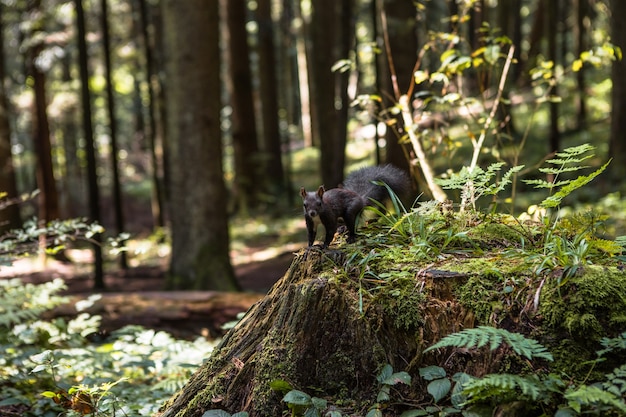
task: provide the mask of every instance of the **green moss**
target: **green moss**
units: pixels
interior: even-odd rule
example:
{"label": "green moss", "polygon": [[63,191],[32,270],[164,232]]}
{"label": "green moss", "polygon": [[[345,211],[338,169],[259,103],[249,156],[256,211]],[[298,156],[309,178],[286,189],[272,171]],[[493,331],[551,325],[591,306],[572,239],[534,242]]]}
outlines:
{"label": "green moss", "polygon": [[472,228],[468,231],[468,235],[472,240],[487,243],[491,246],[501,246],[508,247],[520,244],[525,234],[518,223],[511,224],[507,224],[506,219],[499,215],[498,218],[493,221],[489,221],[481,223]]}
{"label": "green moss", "polygon": [[423,324],[423,303],[425,299],[424,293],[418,290],[413,279],[398,279],[394,284],[385,289],[378,292],[374,297],[373,302],[381,306],[383,311],[386,316],[392,318],[395,327],[399,329],[410,330],[416,329]]}
{"label": "green moss", "polygon": [[596,343],[604,336],[614,336],[623,331],[626,320],[626,272],[617,269],[598,266],[586,266],[582,272],[559,285],[556,279],[552,278],[548,279],[542,293],[540,308],[540,313],[544,320],[545,324],[556,331],[566,332],[575,338]]}

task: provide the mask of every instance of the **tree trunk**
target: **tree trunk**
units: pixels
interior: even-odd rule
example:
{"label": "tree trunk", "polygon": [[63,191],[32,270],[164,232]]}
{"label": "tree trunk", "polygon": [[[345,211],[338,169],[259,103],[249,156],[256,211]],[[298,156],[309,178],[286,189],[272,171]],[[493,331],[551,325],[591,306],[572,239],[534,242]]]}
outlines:
{"label": "tree trunk", "polygon": [[172,232],[172,251],[168,286],[173,289],[195,289],[238,290],[229,256],[229,240],[226,207],[227,196],[223,179],[220,119],[220,59],[218,37],[219,32],[218,3],[201,0],[188,1],[183,3],[176,0],[167,0],[162,2],[166,64],[167,130],[168,139],[169,189]]}
{"label": "tree trunk", "polygon": [[[546,33],[548,45],[547,55],[549,60],[553,61],[556,67],[559,63],[559,59],[557,53],[558,34],[559,4],[559,0],[545,0],[547,3],[545,9],[546,11],[544,24],[546,25]],[[560,132],[558,123],[559,111],[559,104],[553,100],[549,102],[550,113],[549,146],[548,152],[556,152],[560,150]],[[554,96],[558,96],[559,92],[556,84],[551,87],[549,94]]]}
{"label": "tree trunk", "polygon": [[226,41],[228,53],[227,85],[229,90],[232,109],[232,138],[234,158],[234,184],[232,196],[236,207],[242,214],[247,215],[257,204],[260,191],[264,186],[265,176],[259,169],[259,152],[254,105],[252,76],[250,68],[248,38],[246,27],[246,2],[242,0],[223,0],[220,4],[225,10],[228,30],[228,37]]}
{"label": "tree trunk", "polygon": [[[48,222],[59,217],[59,207],[51,153],[50,130],[47,112],[46,81],[46,76],[42,69],[36,64],[43,47],[42,41],[34,41],[28,51],[27,66],[33,82],[34,100],[33,116],[34,124],[34,147],[37,159],[36,175],[39,192],[39,205],[38,216],[41,221]],[[40,1],[29,2],[28,9],[29,14],[36,16],[42,11]],[[34,32],[29,34],[34,40],[37,35],[39,24],[33,24]]]}
{"label": "tree trunk", "polygon": [[[125,232],[125,226],[119,168],[118,154],[117,121],[115,113],[115,98],[113,90],[110,37],[109,34],[108,11],[107,0],[100,0],[103,44],[105,67],[105,72],[107,103],[107,108],[109,123],[109,129],[111,148],[111,161],[112,173],[114,217],[117,233],[121,234]],[[122,269],[128,269],[126,252],[122,251],[119,255],[119,264]]]}
{"label": "tree trunk", "polygon": [[[588,0],[574,0],[574,4],[576,16],[576,22],[574,26],[575,48],[577,58],[587,49],[587,30],[585,22],[589,15],[587,8]],[[585,65],[576,72],[577,92],[575,97],[576,117],[576,129],[583,130],[587,123],[586,88],[585,71]]]}
{"label": "tree trunk", "polygon": [[346,88],[348,73],[333,72],[332,67],[338,60],[347,58],[347,52],[345,47],[349,41],[345,39],[344,25],[352,25],[351,20],[345,11],[350,8],[350,0],[313,0],[312,5],[311,23],[308,27],[310,32],[311,48],[307,51],[311,55],[307,58],[311,63],[310,82],[313,101],[313,130],[319,139],[320,149],[320,168],[323,184],[328,188],[334,188],[343,181],[345,161],[346,127],[346,118],[348,105]]}
{"label": "tree trunk", "polygon": [[[418,46],[416,27],[416,7],[413,3],[402,0],[394,0],[390,1],[376,0],[376,14],[378,45],[385,51],[383,37],[387,35],[390,55],[385,52],[379,53],[377,59],[378,73],[378,84],[384,108],[389,108],[398,103],[402,94],[406,94],[409,89],[414,83],[413,70],[417,60]],[[386,152],[384,161],[410,172],[408,150],[405,144],[401,143],[401,139],[405,136],[402,117],[398,116],[394,123],[389,123],[386,128]],[[384,12],[386,19],[382,20]]]}
{"label": "tree trunk", "polygon": [[[12,156],[11,143],[11,133],[9,121],[9,113],[8,102],[5,87],[5,72],[4,63],[5,61],[3,32],[4,28],[2,16],[2,7],[0,7],[0,193],[6,193],[6,198],[15,200],[18,196]],[[16,203],[0,208],[0,233],[20,226],[21,224],[19,208]],[[0,206],[2,206],[2,200],[0,200]]]}
{"label": "tree trunk", "polygon": [[[260,0],[258,3],[257,16],[259,28],[259,92],[261,104],[261,111],[263,126],[263,147],[264,157],[262,163],[267,176],[266,180],[271,201],[275,202],[282,199],[286,190],[286,185],[282,159],[281,144],[279,121],[277,74],[278,62],[275,57],[274,36],[274,26],[271,13],[271,0]],[[284,59],[283,64],[288,62]]]}
{"label": "tree trunk", "polygon": [[[97,223],[101,223],[100,206],[100,198],[98,182],[96,155],[92,122],[91,117],[91,101],[89,87],[88,58],[86,40],[86,32],[84,11],[82,3],[82,0],[75,0],[79,57],[79,67],[81,83],[82,114],[85,139],[85,150],[87,162],[88,200],[89,202],[90,220]],[[94,266],[94,288],[101,290],[105,288],[103,265],[103,258],[100,233],[92,237],[93,242]]]}
{"label": "tree trunk", "polygon": [[[611,115],[611,125],[609,149],[609,156],[614,158],[609,167],[612,177],[617,181],[622,181],[626,176],[626,135],[623,134],[626,132],[626,80],[624,76],[626,73],[626,59],[623,58],[614,60],[612,70],[612,85],[611,102],[612,106]],[[612,19],[611,23],[612,31],[612,41],[614,44],[622,47],[626,46],[626,2],[618,0],[613,0],[611,4],[612,6]]]}

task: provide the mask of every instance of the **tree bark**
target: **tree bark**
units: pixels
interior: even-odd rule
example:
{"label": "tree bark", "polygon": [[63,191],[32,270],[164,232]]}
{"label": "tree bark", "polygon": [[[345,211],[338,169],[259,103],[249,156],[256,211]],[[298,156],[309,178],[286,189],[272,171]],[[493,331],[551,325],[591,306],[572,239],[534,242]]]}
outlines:
{"label": "tree bark", "polygon": [[[85,140],[85,149],[87,164],[88,197],[90,216],[90,220],[97,223],[101,223],[100,205],[100,195],[98,181],[96,155],[92,122],[91,101],[89,87],[88,58],[87,52],[85,18],[82,0],[75,0],[78,44],[79,56],[79,68],[81,83],[82,115]],[[92,237],[93,242],[94,266],[94,288],[101,290],[105,288],[103,265],[103,258],[100,233]]]}
{"label": "tree bark", "polygon": [[[378,72],[378,83],[385,109],[398,103],[402,94],[406,94],[410,86],[414,84],[413,69],[416,63],[418,50],[418,41],[416,27],[416,9],[414,3],[401,0],[394,0],[390,1],[376,0],[376,14],[378,33],[378,43],[384,52],[385,48],[383,39],[385,35],[383,31],[387,30],[390,57],[385,52],[378,54],[377,60]],[[385,134],[386,148],[385,161],[410,172],[408,148],[401,142],[405,136],[403,119],[399,115],[394,122],[387,125]],[[386,17],[386,22],[382,20],[383,12]]]}
{"label": "tree bark", "polygon": [[[258,4],[257,15],[259,30],[259,88],[261,107],[261,118],[263,123],[262,148],[264,155],[262,164],[264,168],[261,172],[266,172],[267,176],[266,182],[273,201],[281,200],[286,190],[286,185],[282,159],[281,144],[281,136],[279,126],[279,116],[277,74],[278,62],[275,55],[273,22],[271,12],[271,0],[260,0]],[[288,63],[284,59],[282,63]]]}
{"label": "tree bark", "polygon": [[[611,171],[611,176],[617,181],[622,181],[626,176],[626,137],[624,133],[626,130],[626,80],[623,75],[626,74],[626,58],[614,60],[612,70],[612,83],[611,102],[612,106],[611,115],[611,124],[609,150],[609,155],[613,160],[609,167]],[[626,50],[626,7],[626,2],[618,0],[613,0],[611,11],[612,42],[616,45],[621,46],[624,53]]]}
{"label": "tree bark", "polygon": [[353,25],[351,17],[347,10],[351,10],[351,0],[336,1],[332,0],[313,0],[312,5],[312,13],[309,27],[311,44],[310,53],[311,69],[310,90],[312,94],[314,111],[312,111],[314,131],[319,138],[320,150],[320,168],[323,184],[328,188],[334,188],[343,181],[347,127],[347,111],[349,105],[346,92],[348,72],[333,72],[332,67],[338,60],[347,58],[348,51],[345,47],[351,43],[346,37],[345,27]]}
{"label": "tree bark", "polygon": [[[5,87],[5,70],[4,65],[5,59],[3,30],[2,7],[0,7],[0,192],[6,193],[6,198],[15,200],[18,196],[11,147],[11,131],[9,121],[9,113],[8,102]],[[17,204],[11,204],[4,207],[0,207],[0,233],[4,231],[19,227],[21,223],[19,208]]]}
{"label": "tree bark", "polygon": [[[121,234],[125,232],[125,225],[119,167],[118,154],[117,121],[115,113],[115,100],[112,77],[111,47],[110,43],[107,0],[100,0],[103,44],[105,68],[105,72],[107,103],[107,108],[109,123],[110,144],[113,192],[114,219],[117,233]],[[119,255],[119,264],[122,269],[128,268],[126,252],[122,251]]]}
{"label": "tree bark", "polygon": [[234,183],[232,195],[236,207],[242,215],[247,215],[258,204],[260,191],[264,186],[265,176],[259,168],[259,148],[257,138],[256,118],[254,110],[253,87],[249,56],[248,35],[246,29],[246,2],[242,0],[224,0],[219,4],[225,9],[227,28],[227,55],[228,59],[227,84],[230,95],[232,110],[232,137],[234,160]]}
{"label": "tree bark", "polygon": [[169,174],[169,189],[172,232],[172,251],[168,286],[173,289],[192,289],[239,290],[229,257],[229,240],[226,207],[227,196],[223,178],[220,120],[220,59],[218,38],[219,30],[218,3],[195,0],[182,3],[176,0],[165,0],[162,4],[166,57],[167,135]]}
{"label": "tree bark", "polygon": [[[39,205],[38,216],[41,221],[48,222],[59,217],[59,207],[51,153],[50,130],[47,112],[46,76],[42,69],[37,64],[38,57],[43,49],[42,41],[36,41],[28,50],[27,66],[33,81],[34,99],[33,117],[34,121],[34,146],[37,159],[36,175],[39,192]],[[41,19],[41,2],[37,0],[28,4],[28,12],[33,20]],[[33,23],[33,32],[29,35],[34,38],[40,29],[40,23]]]}

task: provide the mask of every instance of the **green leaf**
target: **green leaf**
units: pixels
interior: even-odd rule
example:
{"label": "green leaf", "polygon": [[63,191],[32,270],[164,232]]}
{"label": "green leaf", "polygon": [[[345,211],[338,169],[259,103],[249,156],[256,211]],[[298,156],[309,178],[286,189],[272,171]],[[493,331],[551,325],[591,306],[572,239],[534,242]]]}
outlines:
{"label": "green leaf", "polygon": [[433,397],[435,403],[439,402],[442,399],[450,392],[451,387],[451,383],[449,379],[445,378],[437,379],[432,381],[428,384],[427,389],[428,393]]}
{"label": "green leaf", "polygon": [[403,372],[398,372],[393,374],[384,381],[383,380],[383,384],[390,385],[395,385],[399,383],[404,383],[402,384],[410,385],[411,381],[411,377],[407,372],[401,371]]}
{"label": "green leaf", "polygon": [[292,385],[288,382],[280,379],[277,379],[270,382],[270,387],[273,391],[282,392],[288,392],[293,389]]}
{"label": "green leaf", "polygon": [[377,377],[378,382],[380,383],[384,383],[384,381],[388,379],[393,373],[393,369],[391,365],[390,364],[386,364],[383,368],[380,373]]}
{"label": "green leaf", "polygon": [[321,410],[325,409],[327,406],[327,400],[320,398],[316,397],[312,397],[311,400],[313,407],[317,408],[315,409]]}
{"label": "green leaf", "polygon": [[[419,368],[419,373],[422,378],[428,381],[445,377],[446,373],[445,369],[439,366],[431,365],[423,368]],[[428,350],[428,349],[424,351],[426,352]]]}
{"label": "green leaf", "polygon": [[559,408],[554,415],[554,417],[574,417],[580,415],[573,410],[574,409],[569,408]]}
{"label": "green leaf", "polygon": [[303,417],[320,417],[320,413],[318,409],[313,407],[306,409],[306,411],[304,413]]}
{"label": "green leaf", "polygon": [[390,400],[390,385],[383,385],[378,394],[376,400],[379,404],[380,403],[386,402]]}
{"label": "green leaf", "polygon": [[383,417],[382,411],[381,410],[377,408],[374,408],[370,410],[369,411],[366,415],[366,417]]}
{"label": "green leaf", "polygon": [[311,405],[311,397],[307,394],[301,391],[297,390],[291,390],[283,397],[283,401],[290,404],[297,405],[301,405],[306,406]]}
{"label": "green leaf", "polygon": [[240,412],[238,412],[232,415],[231,417],[249,417],[249,413],[244,411]]}
{"label": "green leaf", "polygon": [[41,393],[41,395],[47,398],[53,398],[57,397],[57,393],[50,391],[45,391]]}

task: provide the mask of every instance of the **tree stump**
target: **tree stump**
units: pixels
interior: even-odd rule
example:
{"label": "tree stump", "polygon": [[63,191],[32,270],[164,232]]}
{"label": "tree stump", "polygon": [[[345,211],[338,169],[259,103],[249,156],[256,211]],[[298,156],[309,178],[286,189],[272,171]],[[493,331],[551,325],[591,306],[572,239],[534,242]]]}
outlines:
{"label": "tree stump", "polygon": [[[231,413],[246,411],[252,416],[280,416],[287,410],[283,392],[275,392],[270,385],[275,381],[287,382],[290,387],[330,401],[343,415],[366,415],[372,407],[385,408],[385,415],[392,416],[434,403],[427,389],[428,382],[419,377],[421,369],[434,365],[441,366],[449,377],[460,371],[479,378],[487,374],[529,372],[529,363],[503,344],[497,348],[424,350],[449,334],[480,325],[504,328],[536,339],[554,353],[555,361],[549,366],[544,363],[536,363],[530,372],[561,373],[588,378],[589,368],[585,363],[594,359],[602,336],[614,337],[622,332],[626,305],[626,274],[621,267],[587,266],[566,282],[560,282],[552,276],[541,278],[519,269],[514,262],[500,259],[497,253],[482,252],[476,257],[448,257],[426,267],[408,259],[396,259],[385,249],[375,248],[368,252],[361,245],[348,254],[335,250],[306,249],[299,252],[286,273],[225,337],[218,347],[184,387],[164,405],[161,417],[201,417],[207,410],[218,409]],[[381,404],[376,400],[382,384],[376,378],[388,364],[396,371],[406,371],[412,378],[410,386],[393,387],[399,402]],[[518,401],[498,403],[494,415],[522,416],[530,402]],[[596,371],[607,373],[622,362],[609,360],[595,366]]]}
{"label": "tree stump", "polygon": [[347,277],[343,280],[329,275],[328,271],[339,274],[345,261],[344,253],[337,251],[322,251],[315,249],[302,250],[296,257],[286,274],[275,284],[266,297],[253,306],[237,326],[228,333],[207,362],[194,375],[185,387],[166,405],[162,417],[200,417],[208,409],[221,409],[233,413],[246,410],[253,416],[280,415],[286,408],[281,395],[269,388],[273,380],[283,380],[300,389],[313,389],[316,396],[349,398],[357,402],[374,400],[379,387],[375,378],[386,363],[401,371],[419,365],[422,350],[444,335],[473,326],[473,314],[453,301],[451,285],[466,279],[464,274],[432,271],[416,274],[414,284],[415,294],[432,293],[438,297],[427,297],[422,310],[426,312],[423,322],[399,328],[393,314],[374,304],[370,304],[365,311],[359,311],[358,285]]}

